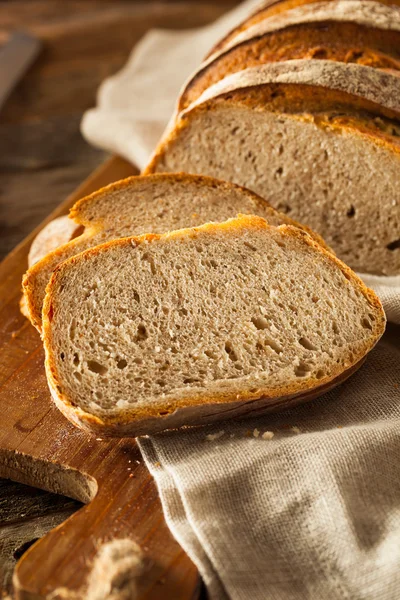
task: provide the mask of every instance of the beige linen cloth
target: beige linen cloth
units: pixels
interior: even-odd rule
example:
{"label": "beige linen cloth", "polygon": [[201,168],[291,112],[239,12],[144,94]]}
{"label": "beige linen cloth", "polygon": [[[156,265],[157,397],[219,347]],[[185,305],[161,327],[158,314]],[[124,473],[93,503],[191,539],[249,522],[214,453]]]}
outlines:
{"label": "beige linen cloth", "polygon": [[[167,522],[173,534],[199,568],[212,600],[394,600],[400,599],[400,327],[392,325],[358,373],[342,386],[311,403],[274,415],[263,415],[208,428],[167,433],[138,440],[142,453],[157,483]],[[118,153],[143,168],[168,121],[181,85],[215,41],[258,2],[251,1],[242,5],[209,27],[185,32],[150,31],[134,50],[125,68],[104,83],[99,90],[97,107],[86,114],[82,124],[83,133],[91,143]],[[389,320],[400,324],[400,277],[363,277],[380,295]]]}

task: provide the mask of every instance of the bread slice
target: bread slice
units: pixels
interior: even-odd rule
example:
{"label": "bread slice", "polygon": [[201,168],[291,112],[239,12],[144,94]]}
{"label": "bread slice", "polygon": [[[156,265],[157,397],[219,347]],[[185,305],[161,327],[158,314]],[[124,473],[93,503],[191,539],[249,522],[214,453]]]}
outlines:
{"label": "bread slice", "polygon": [[68,217],[68,215],[64,215],[50,221],[39,233],[33,241],[28,256],[28,267],[32,266],[47,254],[76,237],[81,234],[81,226]]}
{"label": "bread slice", "polygon": [[314,3],[290,10],[276,16],[264,20],[250,27],[234,38],[220,51],[211,56],[188,81],[181,95],[178,105],[178,111],[182,110],[197,99],[207,88],[229,75],[244,69],[271,62],[305,58],[312,58],[362,64],[379,68],[400,70],[400,9],[367,0],[339,0]]}
{"label": "bread slice", "polygon": [[[265,2],[261,2],[255,11],[247,17],[235,27],[216,44],[212,48],[208,54],[207,58],[213,54],[221,50],[233,40],[234,38],[254,25],[268,18],[283,14],[286,11],[299,7],[307,5],[316,4],[321,0],[266,0]],[[369,3],[374,4],[379,4],[395,8],[400,6],[400,0],[365,0]],[[326,0],[331,2],[336,0]]]}
{"label": "bread slice", "polygon": [[[275,211],[261,197],[238,186],[206,177],[193,176],[182,174],[169,174],[144,177],[132,177],[108,186],[80,201],[72,209],[70,215],[75,225],[84,230],[79,237],[49,253],[28,270],[23,281],[23,287],[28,313],[32,322],[40,332],[42,307],[46,286],[54,269],[60,262],[89,248],[109,240],[149,232],[158,233],[202,224],[210,220],[223,221],[239,212],[255,214],[265,218],[273,225],[287,223],[303,227],[286,216]],[[324,246],[323,240],[319,236],[315,236],[318,242]]]}
{"label": "bread slice", "polygon": [[233,74],[210,88],[180,116],[174,128],[161,142],[144,173],[175,171],[179,169],[191,173],[207,174],[243,185],[265,197],[273,206],[320,233],[341,259],[359,272],[393,275],[400,273],[400,187],[398,183],[400,168],[400,77],[365,66],[318,60],[297,60],[265,65]]}
{"label": "bread slice", "polygon": [[46,372],[54,400],[63,413],[78,425],[100,434],[136,436],[187,425],[196,425],[248,413],[260,407],[270,409],[322,393],[348,376],[366,356],[385,330],[385,316],[379,300],[348,267],[318,245],[307,233],[290,226],[271,227],[263,218],[248,215],[229,220],[221,224],[210,224],[160,235],[151,234],[112,241],[87,251],[60,264],[55,271],[48,286],[43,311],[43,337],[46,356]]}

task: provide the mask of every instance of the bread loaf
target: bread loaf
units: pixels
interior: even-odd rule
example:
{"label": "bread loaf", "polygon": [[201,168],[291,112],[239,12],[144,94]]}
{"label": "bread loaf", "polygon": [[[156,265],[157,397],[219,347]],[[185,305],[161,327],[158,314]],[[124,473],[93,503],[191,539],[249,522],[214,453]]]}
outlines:
{"label": "bread loaf", "polygon": [[309,4],[293,9],[255,24],[236,36],[220,50],[203,63],[186,84],[179,101],[178,110],[182,110],[197,99],[207,88],[229,75],[244,69],[267,63],[294,59],[311,58],[363,64],[379,68],[396,70],[400,69],[400,10],[396,7],[391,7],[368,0],[333,0]]}
{"label": "bread loaf", "polygon": [[223,178],[245,186],[264,196],[274,207],[319,232],[341,259],[360,272],[392,275],[400,273],[400,187],[398,183],[400,164],[400,77],[365,66],[313,60],[299,60],[265,65],[233,74],[206,90],[199,99],[181,114],[174,128],[160,144],[144,173],[164,172],[180,170]]}
{"label": "bread loaf", "polygon": [[379,300],[345,265],[323,249],[306,233],[291,226],[272,227],[261,217],[241,216],[221,224],[211,224],[161,235],[152,234],[108,242],[61,263],[56,269],[48,286],[43,311],[43,333],[48,381],[56,404],[66,416],[82,427],[101,434],[134,436],[187,425],[196,425],[247,413],[261,407],[270,409],[318,395],[348,376],[361,362],[385,330],[385,317]]}
{"label": "bread loaf", "polygon": [[[223,48],[235,37],[247,29],[267,18],[283,14],[284,12],[298,7],[319,3],[321,0],[266,0],[265,2],[261,2],[257,9],[253,12],[245,19],[235,27],[216,44],[213,47],[207,55],[209,57]],[[377,3],[394,8],[400,7],[400,0],[365,0],[375,4]],[[333,2],[337,0],[326,0]],[[352,0],[343,0],[347,2]]]}
{"label": "bread loaf", "polygon": [[[285,223],[302,227],[286,216],[275,211],[263,200],[255,194],[237,186],[206,177],[173,174],[144,177],[132,177],[108,186],[84,199],[80,200],[71,210],[71,221],[84,232],[78,237],[47,254],[29,269],[24,278],[23,285],[25,301],[24,314],[28,313],[32,322],[40,331],[42,307],[46,286],[55,267],[64,260],[96,245],[112,239],[149,232],[157,233],[202,224],[210,220],[223,221],[239,212],[255,214],[265,218],[273,225]],[[311,232],[320,244],[324,245],[323,240]]]}

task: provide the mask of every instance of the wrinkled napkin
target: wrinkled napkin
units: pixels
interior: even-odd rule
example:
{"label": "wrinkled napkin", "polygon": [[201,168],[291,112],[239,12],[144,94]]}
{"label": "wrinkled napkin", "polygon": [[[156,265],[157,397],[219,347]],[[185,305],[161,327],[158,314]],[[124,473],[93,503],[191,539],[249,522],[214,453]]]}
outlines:
{"label": "wrinkled napkin", "polygon": [[[400,591],[400,328],[392,325],[360,370],[349,381],[315,401],[274,415],[262,415],[217,426],[140,438],[138,442],[149,469],[156,480],[167,522],[173,534],[198,567],[213,600],[398,600]],[[243,4],[208,27],[185,31],[151,30],[134,49],[125,67],[99,87],[97,107],[87,112],[82,123],[82,132],[91,143],[121,155],[142,168],[146,163],[172,114],[180,87],[215,42],[260,1]],[[380,295],[389,320],[400,324],[400,277],[361,276]]]}

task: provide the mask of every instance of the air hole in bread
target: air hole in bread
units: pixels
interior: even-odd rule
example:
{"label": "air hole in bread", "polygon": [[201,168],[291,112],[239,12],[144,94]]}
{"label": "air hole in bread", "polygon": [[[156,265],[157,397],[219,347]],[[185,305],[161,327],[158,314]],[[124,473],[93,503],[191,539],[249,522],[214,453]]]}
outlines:
{"label": "air hole in bread", "polygon": [[332,330],[333,330],[335,334],[339,334],[339,328],[336,322],[334,320],[332,323]]}
{"label": "air hole in bread", "polygon": [[76,366],[78,366],[80,362],[80,359],[78,353],[74,353],[73,358],[73,364]]}
{"label": "air hole in bread", "polygon": [[189,377],[188,377],[183,380],[184,385],[185,384],[188,384],[197,383],[201,380],[195,378]]}
{"label": "air hole in bread", "polygon": [[65,353],[63,352],[61,352],[60,355],[61,360],[64,361],[65,357]]}
{"label": "air hole in bread", "polygon": [[363,318],[361,321],[362,326],[366,329],[372,330],[372,326],[370,322],[367,318]]}
{"label": "air hole in bread", "polygon": [[291,209],[290,205],[289,205],[285,203],[279,203],[277,206],[277,210],[278,210],[283,213],[287,214],[291,212],[292,209]]}
{"label": "air hole in bread", "polygon": [[253,245],[249,242],[248,241],[244,241],[244,245],[248,248],[254,251],[257,251],[257,247]]}
{"label": "air hole in bread", "polygon": [[312,298],[312,302],[315,303],[319,301],[319,297],[315,295],[313,295]]}
{"label": "air hole in bread", "polygon": [[356,211],[354,206],[352,204],[349,209],[347,211],[347,217],[351,218],[355,216]]}
{"label": "air hole in bread", "polygon": [[304,377],[308,375],[311,370],[311,366],[306,363],[302,360],[295,368],[294,370],[296,377]]}
{"label": "air hole in bread", "polygon": [[74,371],[73,374],[76,380],[78,380],[80,382],[82,381],[82,377],[81,373],[80,373],[76,371]]}
{"label": "air hole in bread", "polygon": [[400,239],[398,239],[390,243],[386,246],[388,250],[393,251],[400,248]]}
{"label": "air hole in bread", "polygon": [[148,337],[148,333],[146,328],[144,324],[139,324],[138,328],[137,329],[136,339],[137,341],[146,340]]}
{"label": "air hole in bread", "polygon": [[119,359],[117,363],[117,368],[123,370],[121,369],[125,369],[127,365],[127,361],[124,359]]}
{"label": "air hole in bread", "polygon": [[316,346],[312,344],[312,342],[305,337],[301,337],[299,340],[299,344],[308,350],[317,350],[317,348]]}
{"label": "air hole in bread", "polygon": [[140,303],[140,296],[138,292],[136,291],[138,290],[134,290],[133,293],[133,299],[138,303]]}
{"label": "air hole in bread", "polygon": [[227,341],[224,348],[226,353],[228,354],[229,359],[233,361],[237,361],[238,359],[238,357],[235,351],[231,342],[229,341]]}
{"label": "air hole in bread", "polygon": [[87,360],[87,365],[88,369],[94,373],[101,375],[103,375],[108,371],[107,367],[93,360],[89,360],[88,362]]}
{"label": "air hole in bread", "polygon": [[316,379],[321,379],[323,376],[324,378],[325,372],[321,369],[317,371],[316,375]]}
{"label": "air hole in bread", "polygon": [[253,317],[251,320],[254,326],[259,330],[263,330],[267,328],[268,328],[268,322],[264,317],[260,316],[256,317]]}
{"label": "air hole in bread", "polygon": [[281,176],[283,173],[283,167],[278,167],[280,168],[276,169],[275,174],[277,176]]}
{"label": "air hole in bread", "polygon": [[277,239],[279,240],[275,240],[277,245],[281,248],[286,248],[286,246],[285,242],[282,242],[284,241]]}
{"label": "air hole in bread", "polygon": [[148,263],[152,274],[155,275],[157,272],[153,257],[149,254],[147,252],[142,255],[142,260]]}

